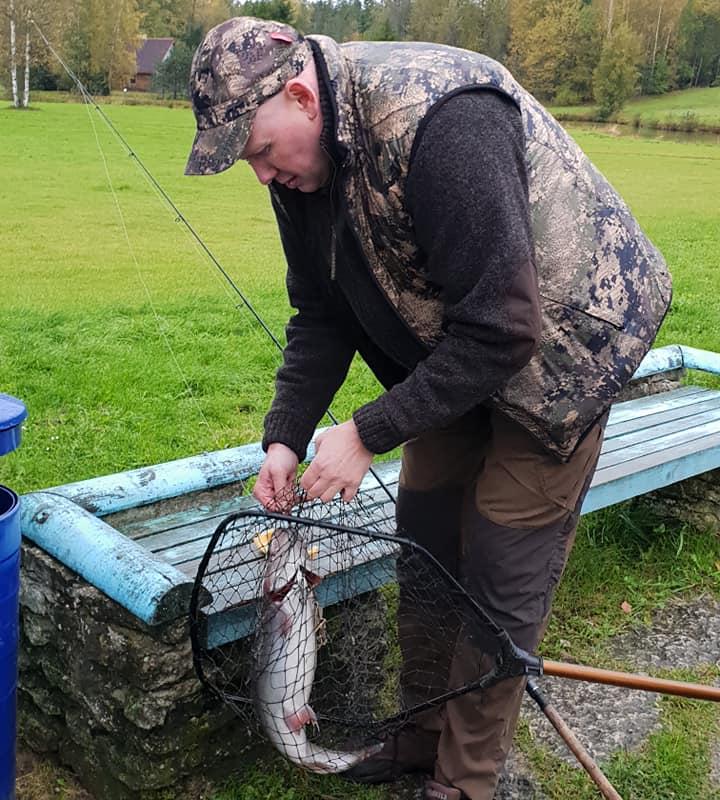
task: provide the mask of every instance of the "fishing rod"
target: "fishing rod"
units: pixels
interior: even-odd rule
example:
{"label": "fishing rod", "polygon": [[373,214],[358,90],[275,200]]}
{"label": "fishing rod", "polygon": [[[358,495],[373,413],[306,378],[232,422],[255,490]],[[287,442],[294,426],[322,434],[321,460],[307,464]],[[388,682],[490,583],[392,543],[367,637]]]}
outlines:
{"label": "fishing rod", "polygon": [[[282,355],[284,351],[283,346],[250,301],[196,230],[117,128],[79,78],[65,62],[49,41],[32,16],[30,19],[45,44],[77,87],[85,102],[93,106],[105,123],[148,181],[175,216],[176,221],[182,224],[195,242],[207,256],[212,264],[235,293],[262,329]],[[392,492],[372,466],[368,470],[393,503],[396,502]],[[329,407],[326,413],[333,425],[339,425],[339,421]]]}

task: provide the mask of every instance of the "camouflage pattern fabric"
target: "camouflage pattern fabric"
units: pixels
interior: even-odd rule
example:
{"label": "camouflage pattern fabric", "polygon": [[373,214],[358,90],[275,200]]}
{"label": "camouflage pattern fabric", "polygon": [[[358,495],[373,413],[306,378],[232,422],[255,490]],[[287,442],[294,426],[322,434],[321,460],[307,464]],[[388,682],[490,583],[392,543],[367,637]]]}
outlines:
{"label": "camouflage pattern fabric", "polygon": [[311,45],[290,26],[249,17],[238,17],[225,21],[211,30],[196,51],[192,62],[189,90],[197,125],[197,132],[185,171],[187,175],[211,174],[226,170],[239,159],[249,136],[254,113],[261,103],[278,93],[290,79],[298,75],[312,59]]}
{"label": "camouflage pattern fabric", "polygon": [[441,340],[443,307],[440,292],[421,269],[412,223],[404,202],[404,190],[417,128],[436,102],[462,88],[489,87],[510,96],[521,110],[524,125],[530,201],[543,322],[540,346],[528,365],[491,398],[490,403],[534,434],[548,449],[567,460],[586,430],[604,413],[635,370],[652,343],[671,299],[671,280],[664,259],[642,231],[623,201],[554,118],[497,62],[479,54],[440,45],[416,43],[338,43],[328,37],[314,36],[326,63],[337,110],[337,139],[349,153],[341,171],[343,197],[368,263],[384,293],[417,336],[431,348]]}

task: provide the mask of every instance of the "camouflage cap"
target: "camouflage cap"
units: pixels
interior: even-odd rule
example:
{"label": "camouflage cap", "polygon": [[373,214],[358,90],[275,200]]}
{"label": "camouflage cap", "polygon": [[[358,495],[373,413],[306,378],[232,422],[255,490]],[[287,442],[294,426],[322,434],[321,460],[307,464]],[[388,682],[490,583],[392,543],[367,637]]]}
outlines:
{"label": "camouflage cap", "polygon": [[261,103],[278,93],[289,80],[299,74],[312,59],[312,51],[308,42],[290,25],[248,17],[237,17],[228,20],[210,30],[197,49],[192,62],[189,91],[197,124],[197,131],[185,171],[186,175],[213,174],[227,169],[238,160],[248,139],[254,115]]}

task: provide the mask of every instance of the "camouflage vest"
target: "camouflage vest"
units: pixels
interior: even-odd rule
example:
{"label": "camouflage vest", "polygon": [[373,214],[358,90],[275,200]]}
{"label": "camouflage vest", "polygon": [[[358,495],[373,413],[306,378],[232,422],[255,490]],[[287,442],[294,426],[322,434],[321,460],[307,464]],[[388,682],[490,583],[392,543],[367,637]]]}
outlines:
{"label": "camouflage vest", "polygon": [[420,124],[435,103],[462,87],[491,87],[510,96],[520,108],[524,126],[529,193],[542,314],[541,342],[530,362],[490,399],[490,403],[526,428],[559,457],[568,458],[582,436],[617,396],[651,345],[671,298],[671,280],[662,256],[643,233],[623,201],[553,117],[498,62],[479,54],[439,45],[416,43],[338,43],[324,36],[315,36],[327,66],[337,110],[337,139],[349,154],[344,166],[342,191],[348,211],[368,264],[385,295],[419,339],[432,348],[442,338],[442,297],[420,268],[411,219],[403,199],[414,140]]}

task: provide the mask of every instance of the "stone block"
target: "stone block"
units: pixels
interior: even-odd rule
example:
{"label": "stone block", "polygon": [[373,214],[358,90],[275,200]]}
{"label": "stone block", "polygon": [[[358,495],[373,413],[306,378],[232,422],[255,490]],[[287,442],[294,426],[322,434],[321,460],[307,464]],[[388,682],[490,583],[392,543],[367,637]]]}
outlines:
{"label": "stone block", "polygon": [[102,800],[136,800],[193,797],[183,789],[196,778],[199,766],[205,775],[227,774],[242,765],[237,756],[255,745],[245,725],[223,704],[204,690],[194,675],[187,619],[155,627],[146,625],[36,546],[23,542],[21,584],[21,633],[19,663],[18,713],[20,738],[34,751],[55,754],[63,764],[70,766],[87,788]]}

